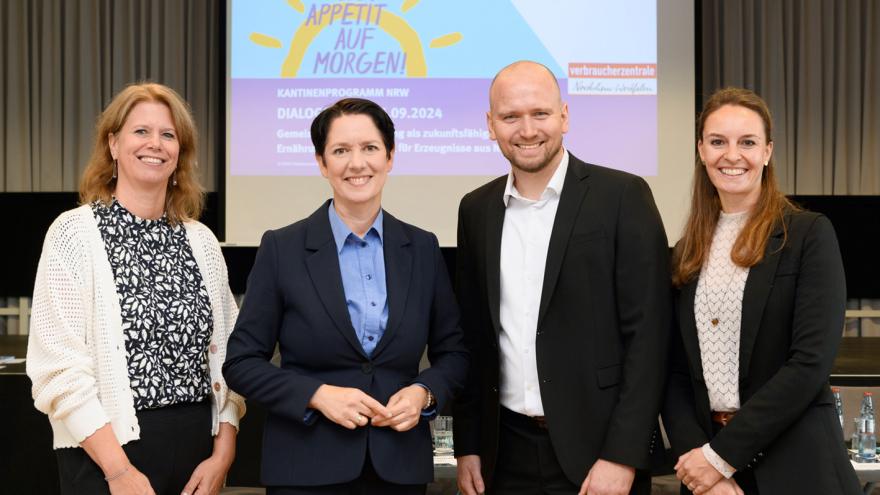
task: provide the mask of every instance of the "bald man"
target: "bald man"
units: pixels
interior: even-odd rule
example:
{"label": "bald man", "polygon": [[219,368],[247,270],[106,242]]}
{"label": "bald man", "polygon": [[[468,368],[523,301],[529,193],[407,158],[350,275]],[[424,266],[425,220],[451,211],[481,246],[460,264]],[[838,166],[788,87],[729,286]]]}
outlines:
{"label": "bald man", "polygon": [[655,430],[663,385],[668,334],[671,323],[671,294],[667,239],[649,187],[640,177],[580,161],[562,145],[569,125],[568,107],[562,100],[556,78],[547,67],[524,60],[503,68],[492,81],[487,121],[489,132],[512,167],[509,173],[467,194],[459,204],[457,290],[466,342],[472,354],[472,365],[465,392],[455,405],[454,436],[460,490],[465,494],[621,494],[650,492],[649,459],[653,450],[663,451]]}

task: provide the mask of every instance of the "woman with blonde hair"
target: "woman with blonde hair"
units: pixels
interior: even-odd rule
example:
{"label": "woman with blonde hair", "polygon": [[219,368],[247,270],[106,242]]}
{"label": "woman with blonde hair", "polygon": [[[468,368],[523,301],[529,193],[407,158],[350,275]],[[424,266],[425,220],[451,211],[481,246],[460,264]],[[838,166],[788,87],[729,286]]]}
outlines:
{"label": "woman with blonde hair", "polygon": [[35,283],[27,365],[36,407],[50,417],[63,494],[218,494],[233,459],[238,421],[245,411],[242,398],[227,389],[221,371],[227,340],[238,312],[228,285],[226,267],[218,242],[209,229],[197,221],[203,206],[203,190],[197,181],[196,130],[189,108],[177,93],[161,84],[141,83],[123,88],[103,111],[96,125],[94,148],[80,185],[81,206],[57,217],[46,235]]}
{"label": "woman with blonde hair", "polygon": [[766,103],[754,92],[736,87],[718,90],[707,101],[697,123],[697,152],[691,209],[684,233],[673,253],[673,284],[677,287],[675,309],[678,328],[673,334],[671,364],[663,421],[677,459],[676,476],[683,481],[682,493],[709,494],[755,494],[804,493],[829,495],[860,493],[859,484],[845,452],[828,380],[843,328],[846,289],[841,258],[833,227],[826,217],[794,207],[777,187],[773,161],[772,120]]}

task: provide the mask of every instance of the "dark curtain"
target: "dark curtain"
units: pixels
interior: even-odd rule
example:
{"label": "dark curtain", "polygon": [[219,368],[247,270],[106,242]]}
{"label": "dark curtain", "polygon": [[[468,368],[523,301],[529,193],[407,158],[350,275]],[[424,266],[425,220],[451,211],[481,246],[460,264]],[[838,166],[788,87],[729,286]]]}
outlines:
{"label": "dark curtain", "polygon": [[42,192],[47,191],[75,191],[93,143],[93,126],[99,113],[117,91],[131,82],[150,80],[168,85],[180,93],[191,105],[200,134],[198,155],[204,183],[208,190],[215,190],[223,154],[216,151],[223,137],[218,134],[222,121],[223,54],[222,1],[204,0],[3,0],[0,4],[0,120],[0,191]]}

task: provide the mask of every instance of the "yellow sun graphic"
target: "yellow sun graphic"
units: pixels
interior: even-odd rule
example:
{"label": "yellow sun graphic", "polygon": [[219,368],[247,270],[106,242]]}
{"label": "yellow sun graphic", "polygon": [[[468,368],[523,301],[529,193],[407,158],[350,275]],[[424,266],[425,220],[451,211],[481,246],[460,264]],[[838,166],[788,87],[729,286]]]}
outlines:
{"label": "yellow sun graphic", "polygon": [[[387,10],[381,10],[381,16],[377,15],[376,25],[399,42],[404,53],[407,77],[427,77],[427,66],[423,46],[417,32],[401,17]],[[296,77],[308,48],[320,32],[331,23],[333,16],[321,15],[318,22],[303,21],[294,34],[281,69],[281,77]],[[463,37],[460,32],[453,32],[435,38],[428,43],[429,48],[442,48],[451,46],[461,41]],[[281,40],[271,36],[254,32],[249,35],[250,41],[260,46],[271,48],[284,48]],[[305,6],[301,0],[286,0],[287,4],[299,13],[305,13]],[[403,0],[400,11],[405,13],[419,4],[420,0]],[[347,9],[349,2],[342,2],[338,4],[342,10]],[[364,5],[352,3],[352,6],[360,7]]]}

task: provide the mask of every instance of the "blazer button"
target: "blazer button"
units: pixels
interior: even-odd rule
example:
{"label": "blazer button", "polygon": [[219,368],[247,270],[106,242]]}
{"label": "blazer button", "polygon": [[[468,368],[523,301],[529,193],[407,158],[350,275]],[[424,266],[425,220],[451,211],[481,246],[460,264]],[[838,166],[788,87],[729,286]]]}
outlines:
{"label": "blazer button", "polygon": [[217,352],[217,348],[216,344],[211,344],[209,348],[209,349],[212,354],[216,354]]}
{"label": "blazer button", "polygon": [[365,374],[371,374],[373,371],[373,366],[371,362],[366,362],[362,364],[362,372]]}
{"label": "blazer button", "polygon": [[215,391],[219,392],[221,387],[219,382],[214,382],[213,387]]}

